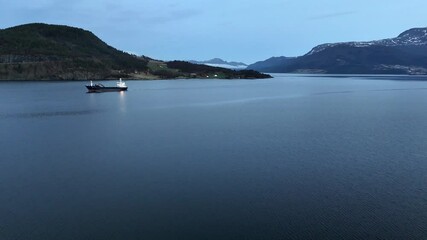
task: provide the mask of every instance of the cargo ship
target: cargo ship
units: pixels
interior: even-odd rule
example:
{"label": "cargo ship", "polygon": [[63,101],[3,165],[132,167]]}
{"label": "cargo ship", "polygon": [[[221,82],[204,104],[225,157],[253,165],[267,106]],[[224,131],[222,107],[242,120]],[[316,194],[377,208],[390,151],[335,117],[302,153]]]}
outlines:
{"label": "cargo ship", "polygon": [[116,86],[110,86],[112,87],[107,86],[103,86],[105,85],[99,83],[93,84],[93,82],[91,80],[90,85],[86,85],[86,87],[88,90],[88,92],[114,92],[127,91],[128,87],[126,85],[124,81],[123,82],[121,78],[120,77],[119,82],[116,83]]}

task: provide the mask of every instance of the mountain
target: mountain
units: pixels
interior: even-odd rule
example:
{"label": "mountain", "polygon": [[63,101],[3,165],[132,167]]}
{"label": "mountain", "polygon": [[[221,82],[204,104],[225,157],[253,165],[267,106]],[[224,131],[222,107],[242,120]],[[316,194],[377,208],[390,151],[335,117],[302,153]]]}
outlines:
{"label": "mountain", "polygon": [[231,69],[244,69],[248,67],[248,65],[244,63],[240,62],[228,62],[223,60],[219,58],[213,58],[213,59],[205,61],[197,61],[193,60],[189,61],[189,62],[197,64],[201,64],[215,67],[219,67]]}
{"label": "mountain", "polygon": [[272,76],[260,74],[254,71],[231,71],[227,69],[204,66],[202,71],[198,65],[189,63],[184,70],[181,66],[143,56],[139,57],[116,49],[110,46],[89,31],[74,27],[33,23],[0,30],[0,80],[50,80],[115,79],[119,78],[130,79],[147,79],[205,77],[220,78],[253,78],[258,77],[263,78]]}
{"label": "mountain", "polygon": [[265,72],[269,72],[274,73],[272,72],[277,72],[276,69],[280,69],[282,66],[286,66],[286,64],[291,62],[291,60],[295,59],[292,57],[286,57],[283,56],[279,57],[272,57],[266,60],[257,62],[248,66],[247,69],[255,69],[258,71]]}
{"label": "mountain", "polygon": [[297,73],[321,73],[344,74],[427,74],[427,28],[414,28],[401,33],[398,37],[394,38],[364,42],[351,42],[323,44],[315,47],[305,55],[291,59],[287,58],[278,59],[273,62],[270,59],[248,66],[248,69],[263,71],[266,69],[270,72]]}
{"label": "mountain", "polygon": [[130,72],[147,70],[148,59],[138,58],[113,48],[102,41],[92,33],[82,29],[64,26],[41,24],[28,24],[0,30],[0,79],[4,80],[27,79],[35,80],[54,79],[77,79],[94,78],[92,79],[125,77]]}

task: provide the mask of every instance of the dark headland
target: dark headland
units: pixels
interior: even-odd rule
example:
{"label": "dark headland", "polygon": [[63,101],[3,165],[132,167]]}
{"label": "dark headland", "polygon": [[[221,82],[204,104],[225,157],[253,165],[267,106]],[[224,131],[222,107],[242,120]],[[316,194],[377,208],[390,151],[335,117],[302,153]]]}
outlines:
{"label": "dark headland", "polygon": [[163,79],[186,78],[206,78],[239,79],[269,78],[272,76],[252,70],[243,70],[239,71],[190,63],[183,61],[174,61],[168,62],[154,59],[144,56],[136,56],[116,49],[110,46],[89,31],[78,28],[66,26],[33,23],[0,30],[0,80],[54,80],[115,79],[119,78],[128,79]]}

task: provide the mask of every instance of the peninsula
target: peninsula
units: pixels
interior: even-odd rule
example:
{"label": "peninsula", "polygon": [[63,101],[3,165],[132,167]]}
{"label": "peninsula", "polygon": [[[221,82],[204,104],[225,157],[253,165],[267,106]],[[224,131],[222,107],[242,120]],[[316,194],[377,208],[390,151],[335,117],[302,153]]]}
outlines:
{"label": "peninsula", "polygon": [[238,71],[222,68],[196,64],[182,61],[175,61],[169,62],[153,59],[149,57],[133,55],[110,46],[89,31],[74,27],[36,23],[32,23],[0,30],[0,80],[80,80],[91,79],[95,80],[108,79],[164,79],[187,78],[211,78],[234,79],[268,78],[272,76],[252,70],[244,70]]}

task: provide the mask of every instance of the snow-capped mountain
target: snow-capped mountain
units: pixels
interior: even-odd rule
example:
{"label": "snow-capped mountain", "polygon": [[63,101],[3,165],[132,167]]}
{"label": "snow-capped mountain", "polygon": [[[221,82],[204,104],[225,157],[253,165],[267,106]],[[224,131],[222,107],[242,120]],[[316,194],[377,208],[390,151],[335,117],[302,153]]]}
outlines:
{"label": "snow-capped mountain", "polygon": [[193,60],[189,61],[189,62],[197,64],[201,64],[210,66],[217,67],[232,69],[245,69],[248,65],[244,63],[240,62],[228,62],[223,60],[219,58],[215,58],[210,60],[204,61],[197,61]]}
{"label": "snow-capped mountain", "polygon": [[309,55],[320,52],[328,48],[338,46],[348,46],[362,48],[360,47],[379,46],[395,47],[400,46],[412,46],[427,45],[427,28],[414,28],[401,33],[398,37],[394,38],[380,40],[361,42],[353,42],[333,43],[329,43],[320,45],[313,48],[307,55]]}
{"label": "snow-capped mountain", "polygon": [[361,42],[348,42],[323,44],[315,47],[305,55],[291,59],[287,58],[277,59],[273,61],[270,59],[251,65],[247,68],[264,72],[266,68],[270,72],[293,73],[324,73],[347,74],[427,74],[427,28],[414,28],[401,33],[398,37],[380,40]]}

